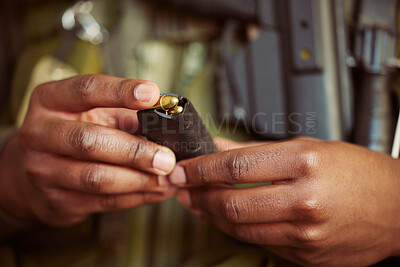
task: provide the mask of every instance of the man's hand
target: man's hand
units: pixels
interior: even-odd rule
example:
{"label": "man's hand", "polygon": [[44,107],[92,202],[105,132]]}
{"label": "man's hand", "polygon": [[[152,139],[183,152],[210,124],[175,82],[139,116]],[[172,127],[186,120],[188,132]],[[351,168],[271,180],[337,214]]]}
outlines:
{"label": "man's hand", "polygon": [[135,110],[150,108],[156,103],[159,97],[159,89],[154,83],[137,80],[128,80],[102,75],[86,75],[44,84],[36,88],[31,98],[30,105],[25,121],[18,135],[8,143],[0,159],[0,208],[18,218],[24,219],[37,218],[51,225],[69,225],[82,221],[91,213],[122,209],[164,200],[174,195],[174,189],[168,182],[166,175],[171,172],[175,165],[175,156],[171,150],[130,134],[140,132]]}
{"label": "man's hand", "polygon": [[[341,142],[324,142],[311,139],[299,139],[291,141],[267,144],[232,150],[187,160],[180,162],[170,176],[170,182],[182,186],[178,194],[179,201],[196,215],[209,220],[223,231],[242,241],[261,245],[273,252],[296,263],[303,265],[334,266],[363,266],[371,264],[390,256],[400,255],[400,162],[386,155],[353,145]],[[243,189],[236,189],[226,184],[258,183],[271,182],[273,184]]]}

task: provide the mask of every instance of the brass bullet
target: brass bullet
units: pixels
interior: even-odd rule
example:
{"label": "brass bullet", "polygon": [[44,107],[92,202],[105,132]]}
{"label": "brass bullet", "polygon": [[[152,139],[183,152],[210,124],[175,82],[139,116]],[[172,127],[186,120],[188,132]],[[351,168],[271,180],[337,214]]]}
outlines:
{"label": "brass bullet", "polygon": [[169,112],[167,113],[172,114],[178,114],[182,113],[183,109],[184,108],[180,106],[176,106],[171,109],[167,111]]}
{"label": "brass bullet", "polygon": [[177,97],[165,95],[163,96],[161,96],[159,100],[153,108],[156,109],[160,109],[166,111],[167,111],[175,107],[179,104],[179,100]]}

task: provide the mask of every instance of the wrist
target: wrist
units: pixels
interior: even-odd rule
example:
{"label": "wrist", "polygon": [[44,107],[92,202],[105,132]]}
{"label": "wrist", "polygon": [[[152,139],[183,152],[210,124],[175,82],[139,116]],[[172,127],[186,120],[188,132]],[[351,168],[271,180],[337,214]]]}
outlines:
{"label": "wrist", "polygon": [[33,215],[28,207],[23,197],[21,190],[21,186],[19,186],[19,182],[24,175],[21,158],[21,152],[18,139],[16,135],[13,135],[4,146],[0,156],[0,209],[6,214],[17,219],[24,220],[32,219]]}

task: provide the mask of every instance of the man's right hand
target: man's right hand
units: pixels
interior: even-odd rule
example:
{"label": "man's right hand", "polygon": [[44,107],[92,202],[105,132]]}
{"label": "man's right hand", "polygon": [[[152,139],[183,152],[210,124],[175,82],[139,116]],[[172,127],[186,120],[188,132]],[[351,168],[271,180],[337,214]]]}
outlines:
{"label": "man's right hand", "polygon": [[175,166],[175,156],[171,150],[131,134],[141,132],[136,114],[137,110],[151,108],[159,99],[159,89],[154,83],[140,80],[130,80],[101,75],[84,75],[60,81],[43,84],[37,87],[32,95],[27,116],[17,136],[10,140],[0,158],[0,208],[14,217],[21,219],[37,218],[50,225],[67,226],[80,222],[93,213],[127,208],[166,200],[175,194],[175,188],[170,185],[166,177]]}

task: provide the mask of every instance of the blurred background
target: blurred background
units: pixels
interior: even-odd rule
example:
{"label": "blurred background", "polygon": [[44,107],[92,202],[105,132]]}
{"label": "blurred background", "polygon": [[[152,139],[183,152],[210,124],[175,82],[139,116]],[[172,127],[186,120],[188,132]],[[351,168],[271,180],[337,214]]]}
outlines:
{"label": "blurred background", "polygon": [[[2,123],[10,123],[17,115],[36,65],[45,56],[52,56],[72,67],[75,74],[104,73],[121,77],[154,80],[164,92],[175,92],[189,97],[202,114],[210,112],[218,127],[222,123],[233,134],[250,135],[254,138],[273,140],[302,136],[310,136],[330,140],[346,140],[388,153],[393,152],[393,144],[399,109],[398,54],[399,0],[204,0],[160,0],[156,1],[124,0],[113,1],[101,0],[84,1],[2,0],[0,12],[0,79]],[[52,69],[52,79],[63,78],[63,68]],[[221,134],[217,128],[209,130],[214,134]]]}

